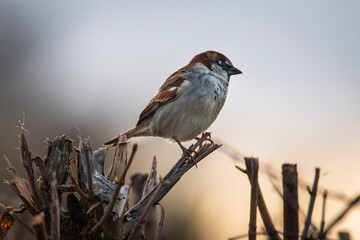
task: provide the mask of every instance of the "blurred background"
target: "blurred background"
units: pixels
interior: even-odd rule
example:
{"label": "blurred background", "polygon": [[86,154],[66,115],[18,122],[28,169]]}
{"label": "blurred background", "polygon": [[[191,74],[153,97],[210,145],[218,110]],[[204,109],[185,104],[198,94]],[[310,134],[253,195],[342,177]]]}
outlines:
{"label": "blurred background", "polygon": [[[19,157],[17,121],[26,113],[27,140],[34,156],[46,155],[44,140],[65,133],[77,141],[77,125],[83,137],[91,136],[93,149],[101,147],[104,142],[135,125],[139,114],[167,77],[179,68],[187,64],[194,55],[207,50],[214,50],[224,53],[243,74],[231,77],[227,101],[219,117],[209,130],[216,142],[222,142],[224,146],[201,162],[198,169],[191,169],[165,198],[162,203],[166,209],[165,232],[167,239],[225,239],[248,232],[250,188],[247,177],[233,167],[244,164],[228,156],[224,150],[235,149],[239,155],[260,157],[260,168],[281,177],[281,163],[298,163],[299,178],[311,185],[314,177],[314,167],[321,167],[320,188],[344,194],[342,199],[329,196],[326,216],[329,221],[347,205],[347,200],[360,193],[360,67],[360,1],[304,1],[182,1],[175,2],[165,1],[136,3],[129,1],[54,1],[50,2],[0,1],[0,153],[5,153],[22,174]],[[131,139],[140,145],[130,172],[148,172],[153,155],[158,157],[159,174],[164,176],[182,154],[178,146],[164,139],[150,137]],[[282,201],[269,182],[266,174],[260,173],[260,184],[277,229],[282,231]],[[358,206],[335,230],[350,230],[354,239],[360,239],[360,210]],[[0,184],[0,202],[17,206],[18,200],[6,184]],[[22,239],[24,232],[22,226],[15,224],[7,239]],[[306,212],[309,195],[302,187],[299,191],[301,208]],[[312,221],[320,225],[321,199],[319,194]],[[4,159],[1,155],[0,179],[10,179]],[[258,229],[262,230],[262,222],[258,217]],[[113,154],[109,152],[107,167]],[[336,237],[335,231],[329,237]]]}

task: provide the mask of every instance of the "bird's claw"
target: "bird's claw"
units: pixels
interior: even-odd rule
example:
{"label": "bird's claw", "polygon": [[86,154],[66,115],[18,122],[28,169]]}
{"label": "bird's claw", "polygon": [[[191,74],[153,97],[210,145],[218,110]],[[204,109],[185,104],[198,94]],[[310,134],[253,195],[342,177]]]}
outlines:
{"label": "bird's claw", "polygon": [[201,137],[196,137],[194,138],[198,141],[200,141],[199,147],[201,148],[203,146],[203,142],[206,141],[210,142],[211,145],[214,145],[214,143],[212,139],[211,138],[211,133],[209,132],[204,132]]}
{"label": "bird's claw", "polygon": [[184,154],[187,158],[187,160],[190,160],[196,167],[197,169],[197,165],[192,154],[193,153],[197,155],[199,154],[195,151],[190,149],[183,148],[185,149],[181,149],[183,150],[183,156]]}

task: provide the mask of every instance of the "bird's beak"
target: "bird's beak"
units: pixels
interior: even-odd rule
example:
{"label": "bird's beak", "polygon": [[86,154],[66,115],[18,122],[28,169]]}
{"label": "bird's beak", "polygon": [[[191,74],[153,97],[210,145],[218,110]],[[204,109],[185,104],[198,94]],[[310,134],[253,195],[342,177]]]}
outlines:
{"label": "bird's beak", "polygon": [[232,67],[228,69],[228,74],[231,75],[235,75],[243,73],[238,69],[234,67]]}
{"label": "bird's beak", "polygon": [[232,67],[228,69],[229,76],[230,75],[234,75],[243,73],[240,71],[240,70],[235,67]]}

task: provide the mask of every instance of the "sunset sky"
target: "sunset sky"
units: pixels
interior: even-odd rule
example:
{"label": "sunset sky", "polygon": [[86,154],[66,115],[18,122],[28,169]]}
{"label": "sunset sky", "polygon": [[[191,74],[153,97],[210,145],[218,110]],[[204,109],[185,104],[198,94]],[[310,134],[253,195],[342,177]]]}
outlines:
{"label": "sunset sky", "polygon": [[[18,161],[16,123],[25,111],[29,143],[34,155],[44,156],[45,152],[44,140],[65,133],[76,139],[77,131],[75,125],[79,127],[84,137],[91,136],[93,149],[101,147],[104,142],[135,125],[141,111],[169,75],[189,62],[194,55],[207,50],[214,50],[224,53],[243,74],[231,77],[227,101],[217,120],[210,128],[214,140],[225,145],[199,164],[199,168],[191,170],[164,199],[167,229],[172,229],[177,221],[189,227],[179,239],[224,239],[247,232],[248,225],[250,190],[247,178],[233,167],[244,163],[233,160],[224,150],[235,149],[239,156],[255,156],[260,158],[260,183],[277,229],[282,231],[282,202],[269,182],[266,171],[281,177],[281,163],[297,163],[299,175],[307,184],[312,184],[316,167],[321,167],[320,188],[342,193],[350,199],[360,193],[360,26],[360,1],[271,1],[164,1],[136,3],[129,1],[60,1],[46,2],[0,1],[0,142],[0,154],[5,153],[14,162]],[[182,154],[178,146],[164,139],[149,137],[130,140],[139,142],[139,152],[131,169],[131,173],[148,171],[153,156],[157,155],[160,175],[164,175]],[[358,206],[335,230],[331,236],[336,237],[337,230],[349,230],[354,239],[360,239],[360,209]],[[326,217],[329,221],[346,206],[346,200],[336,200],[330,193]],[[300,188],[300,206],[305,212],[308,204],[308,193]],[[315,206],[314,220],[319,226],[321,201],[320,194]],[[0,161],[0,179],[9,178],[5,170],[5,161]],[[0,200],[10,204],[13,195],[2,194]],[[263,223],[258,217],[258,231]],[[179,205],[185,210],[178,213]],[[7,187],[2,184],[0,191]]]}

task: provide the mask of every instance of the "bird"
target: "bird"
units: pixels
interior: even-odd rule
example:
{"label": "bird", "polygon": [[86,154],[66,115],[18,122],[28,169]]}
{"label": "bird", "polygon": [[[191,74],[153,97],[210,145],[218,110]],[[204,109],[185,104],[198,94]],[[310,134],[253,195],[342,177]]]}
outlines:
{"label": "bird", "polygon": [[[191,155],[193,151],[183,146],[181,142],[188,141],[194,139],[199,139],[197,136],[207,130],[216,119],[224,104],[227,96],[230,76],[243,73],[237,69],[225,55],[216,51],[209,50],[196,55],[191,60],[188,64],[170,75],[159,89],[157,94],[153,97],[141,113],[138,121],[135,127],[122,134],[128,138],[143,136],[155,136],[170,139],[176,142],[187,157],[194,161]],[[117,137],[103,144],[106,145],[116,145],[118,141]]]}

